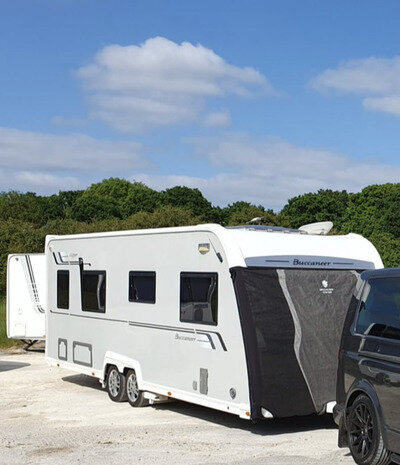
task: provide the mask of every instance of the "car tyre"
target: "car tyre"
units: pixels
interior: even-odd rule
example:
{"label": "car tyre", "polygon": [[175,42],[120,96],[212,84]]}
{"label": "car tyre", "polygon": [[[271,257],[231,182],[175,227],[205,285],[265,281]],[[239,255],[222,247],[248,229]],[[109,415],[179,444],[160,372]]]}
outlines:
{"label": "car tyre", "polygon": [[112,365],[108,368],[107,377],[107,381],[106,385],[108,394],[111,400],[115,402],[122,402],[127,400],[126,389],[126,379],[123,373],[120,373],[116,366]]}
{"label": "car tyre", "polygon": [[368,396],[363,394],[357,397],[353,403],[349,408],[346,416],[347,436],[350,451],[355,462],[360,465],[387,465],[391,463],[390,454],[387,450],[384,445],[380,424],[373,402]]}
{"label": "car tyre", "polygon": [[143,391],[139,390],[136,374],[134,370],[129,370],[126,375],[126,385],[127,397],[129,404],[133,407],[143,407],[149,405],[149,401],[144,396]]}

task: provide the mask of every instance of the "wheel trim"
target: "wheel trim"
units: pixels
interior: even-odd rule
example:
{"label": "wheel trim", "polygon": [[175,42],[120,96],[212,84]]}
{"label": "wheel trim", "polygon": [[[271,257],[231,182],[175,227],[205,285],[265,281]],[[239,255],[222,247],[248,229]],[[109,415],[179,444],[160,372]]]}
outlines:
{"label": "wheel trim", "polygon": [[135,402],[138,400],[139,396],[139,389],[138,387],[136,375],[133,373],[128,377],[127,382],[127,393],[128,397],[131,402]]}
{"label": "wheel trim", "polygon": [[117,370],[113,369],[109,374],[108,379],[109,392],[113,397],[117,397],[120,391],[121,383],[120,375],[117,371]]}
{"label": "wheel trim", "polygon": [[349,417],[349,426],[350,446],[353,453],[358,459],[365,459],[370,452],[373,444],[373,439],[374,427],[372,415],[367,405],[363,403],[359,403],[351,413]]}

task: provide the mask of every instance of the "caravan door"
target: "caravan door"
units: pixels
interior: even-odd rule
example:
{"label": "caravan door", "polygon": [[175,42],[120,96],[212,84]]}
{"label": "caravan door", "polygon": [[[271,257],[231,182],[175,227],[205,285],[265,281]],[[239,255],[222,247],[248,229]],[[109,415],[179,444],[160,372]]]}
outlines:
{"label": "caravan door", "polygon": [[46,292],[46,261],[45,254],[13,254],[8,256],[7,279],[7,336],[11,339],[22,339],[37,340],[45,338],[45,324]]}

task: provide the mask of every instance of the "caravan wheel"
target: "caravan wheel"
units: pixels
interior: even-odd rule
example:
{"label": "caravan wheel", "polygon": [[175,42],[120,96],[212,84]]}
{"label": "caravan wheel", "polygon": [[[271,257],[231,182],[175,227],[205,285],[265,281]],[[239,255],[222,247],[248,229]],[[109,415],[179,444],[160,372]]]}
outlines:
{"label": "caravan wheel", "polygon": [[109,368],[107,376],[107,391],[109,396],[111,400],[117,402],[121,402],[126,400],[126,379],[124,375],[118,371],[117,367],[112,365]]}
{"label": "caravan wheel", "polygon": [[144,397],[143,391],[139,391],[136,374],[134,370],[129,370],[126,375],[127,393],[128,402],[129,402],[131,406],[136,407],[143,407],[148,405],[149,401],[146,399]]}

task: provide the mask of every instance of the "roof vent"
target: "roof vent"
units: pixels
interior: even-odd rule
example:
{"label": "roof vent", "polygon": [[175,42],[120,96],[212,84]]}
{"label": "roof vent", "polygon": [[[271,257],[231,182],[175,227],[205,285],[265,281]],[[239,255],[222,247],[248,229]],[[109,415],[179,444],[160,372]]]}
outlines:
{"label": "roof vent", "polygon": [[315,235],[326,235],[331,231],[333,227],[333,223],[330,221],[326,221],[324,222],[318,222],[304,225],[299,228],[300,231],[304,231],[308,234]]}

